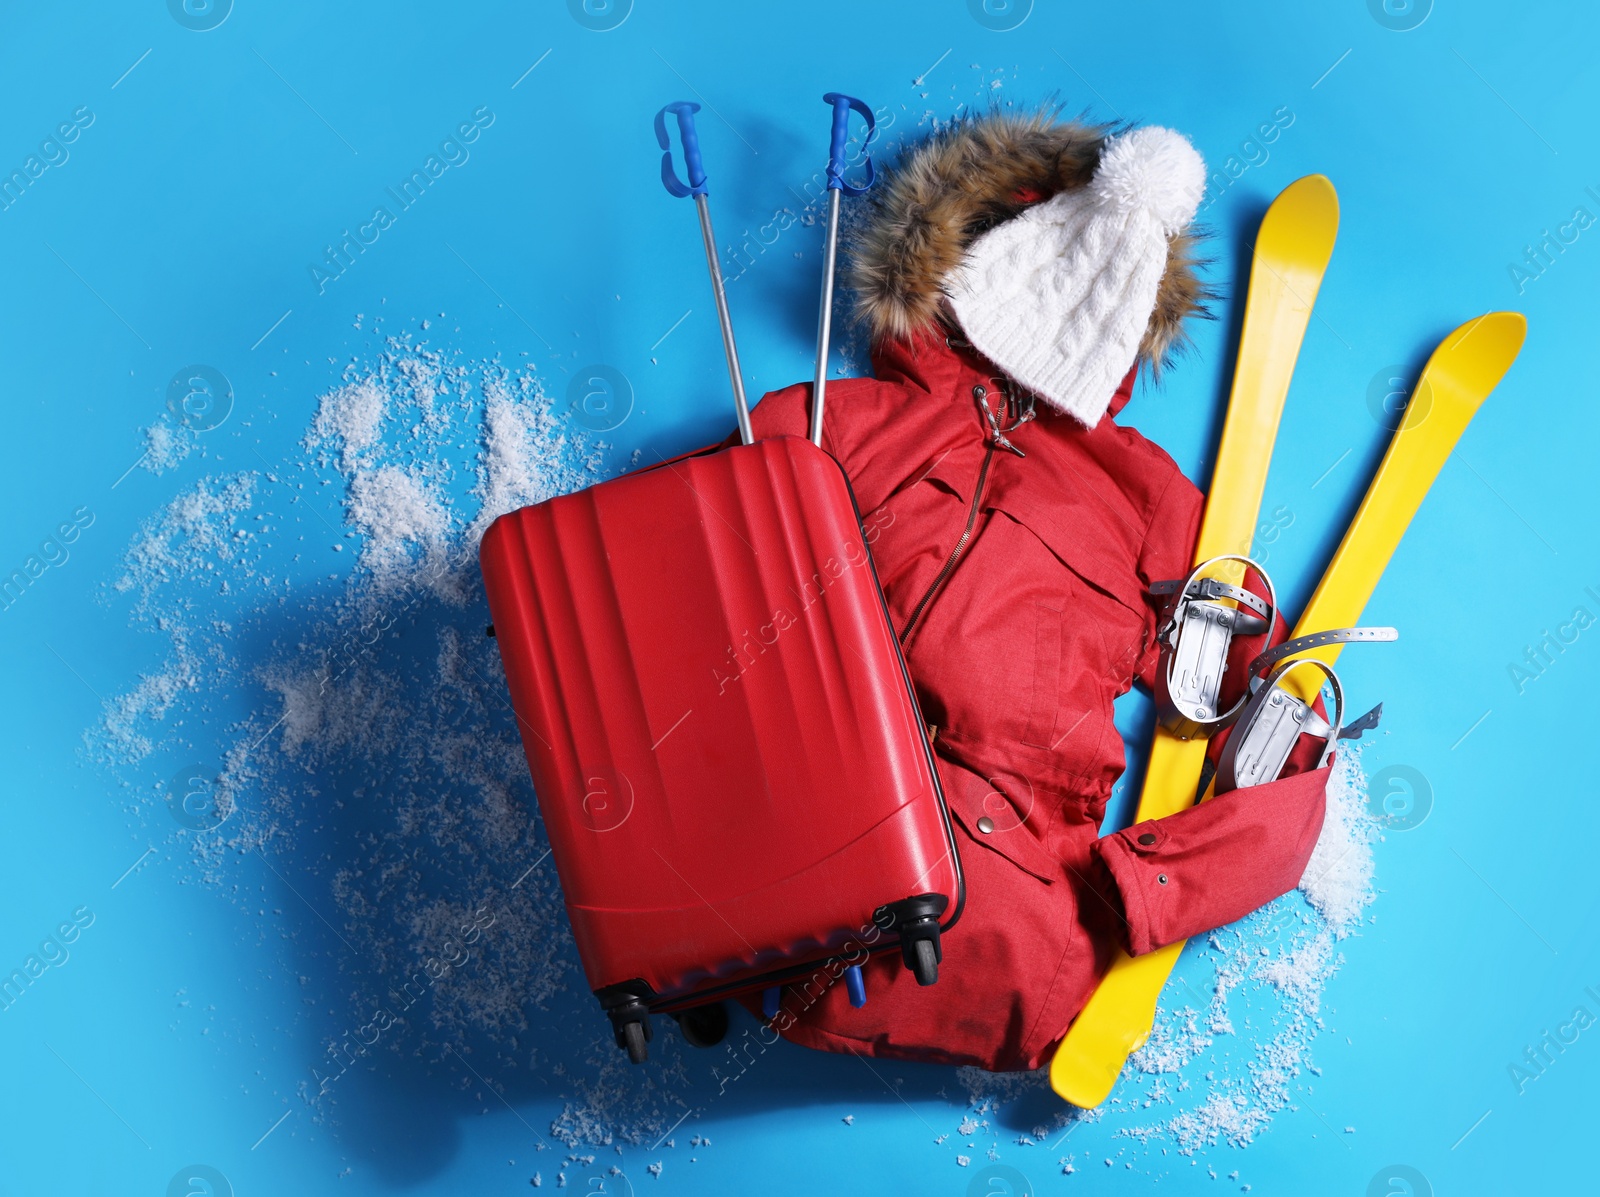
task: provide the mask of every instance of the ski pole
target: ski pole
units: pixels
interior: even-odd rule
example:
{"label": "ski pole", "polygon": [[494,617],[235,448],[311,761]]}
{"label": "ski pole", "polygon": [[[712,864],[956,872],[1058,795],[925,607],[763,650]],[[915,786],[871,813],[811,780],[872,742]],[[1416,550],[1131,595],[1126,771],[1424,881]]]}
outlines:
{"label": "ski pole", "polygon": [[833,109],[830,150],[827,172],[828,210],[825,239],[816,367],[809,435],[814,444],[821,446],[831,327],[831,313],[834,287],[838,229],[842,195],[860,196],[872,186],[875,176],[871,157],[866,157],[866,181],[859,187],[846,183],[843,178],[850,111],[854,110],[867,122],[863,145],[870,141],[875,129],[875,120],[869,107],[861,100],[839,93],[826,93],[823,98]]}
{"label": "ski pole", "polygon": [[[693,118],[701,105],[691,102],[676,102],[666,106],[656,114],[654,125],[656,136],[663,153],[661,172],[663,184],[671,195],[680,198],[691,196],[695,199],[735,402],[738,425],[742,443],[753,443],[754,436],[731,323],[707,199],[708,186]],[[666,117],[670,113],[676,116],[689,183],[685,185],[674,173]]]}

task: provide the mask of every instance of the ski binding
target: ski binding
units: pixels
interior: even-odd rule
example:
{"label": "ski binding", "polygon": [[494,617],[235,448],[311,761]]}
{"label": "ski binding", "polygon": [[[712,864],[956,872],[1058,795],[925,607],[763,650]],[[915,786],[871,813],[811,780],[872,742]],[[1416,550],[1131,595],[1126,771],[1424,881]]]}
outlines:
{"label": "ski binding", "polygon": [[[1345,728],[1343,722],[1345,706],[1342,684],[1331,666],[1315,657],[1288,659],[1298,652],[1330,643],[1391,642],[1398,638],[1398,631],[1391,627],[1364,627],[1340,629],[1292,639],[1252,661],[1250,692],[1217,765],[1215,793],[1276,781],[1303,733],[1321,738],[1326,742],[1315,768],[1325,767],[1340,739],[1352,738],[1377,725],[1382,703]],[[1291,691],[1284,682],[1293,671],[1307,665],[1322,672],[1333,697],[1334,710],[1331,722],[1318,714],[1312,704],[1317,690],[1304,697]],[[1265,676],[1258,672],[1263,666],[1271,669]]]}
{"label": "ski binding", "polygon": [[[1158,632],[1164,662],[1158,673],[1156,702],[1160,726],[1180,740],[1211,735],[1237,717],[1250,696],[1245,695],[1226,712],[1220,710],[1220,695],[1234,636],[1270,633],[1277,620],[1275,594],[1270,579],[1257,562],[1239,555],[1221,555],[1198,564],[1184,580],[1154,583],[1151,593],[1176,595]],[[1207,570],[1226,561],[1238,562],[1261,578],[1268,595],[1264,599],[1244,588],[1204,575]]]}

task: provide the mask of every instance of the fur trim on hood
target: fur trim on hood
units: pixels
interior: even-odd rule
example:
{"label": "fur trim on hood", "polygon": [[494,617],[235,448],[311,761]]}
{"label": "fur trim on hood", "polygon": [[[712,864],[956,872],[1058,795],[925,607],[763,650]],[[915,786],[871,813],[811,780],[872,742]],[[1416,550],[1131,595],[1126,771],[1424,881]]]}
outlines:
{"label": "fur trim on hood", "polygon": [[[858,311],[874,342],[906,338],[944,318],[944,281],[980,234],[1065,189],[1083,187],[1093,178],[1106,139],[1119,130],[1073,120],[1057,121],[1058,108],[1047,107],[1030,116],[996,112],[963,119],[904,152],[899,162],[869,195],[872,205],[853,247],[850,274]],[[1139,358],[1158,371],[1188,343],[1183,321],[1191,315],[1210,317],[1206,304],[1215,297],[1196,275],[1198,235],[1191,230],[1172,236],[1154,308],[1140,343]]]}

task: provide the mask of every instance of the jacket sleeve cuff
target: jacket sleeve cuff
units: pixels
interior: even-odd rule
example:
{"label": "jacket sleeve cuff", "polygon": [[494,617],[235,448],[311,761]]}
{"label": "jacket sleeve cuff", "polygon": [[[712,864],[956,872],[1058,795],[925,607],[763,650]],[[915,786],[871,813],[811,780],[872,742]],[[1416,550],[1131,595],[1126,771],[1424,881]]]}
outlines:
{"label": "jacket sleeve cuff", "polygon": [[1131,955],[1139,955],[1228,924],[1297,887],[1321,830],[1329,769],[1322,768],[1222,795],[1162,819],[1145,821],[1094,842],[1093,848],[1114,881],[1126,920],[1126,945]]}
{"label": "jacket sleeve cuff", "polygon": [[1126,840],[1126,832],[1120,832],[1096,841],[1093,850],[1110,875],[1124,918],[1124,946],[1131,955],[1138,956],[1161,946],[1153,941],[1152,932],[1156,922],[1150,902],[1146,898],[1145,879],[1142,874],[1148,871],[1146,864],[1134,852]]}

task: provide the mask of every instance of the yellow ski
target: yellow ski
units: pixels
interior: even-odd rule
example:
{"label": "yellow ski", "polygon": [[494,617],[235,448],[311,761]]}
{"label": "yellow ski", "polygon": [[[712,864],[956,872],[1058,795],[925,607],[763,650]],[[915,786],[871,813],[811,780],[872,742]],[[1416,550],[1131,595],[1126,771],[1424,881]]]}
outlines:
{"label": "yellow ski", "polygon": [[[1525,337],[1526,321],[1520,314],[1500,312],[1480,317],[1452,331],[1430,357],[1396,433],[1356,515],[1294,631],[1296,637],[1356,624],[1407,527],[1469,421],[1515,360]],[[1051,1084],[1057,1093],[1080,1107],[1096,1107],[1108,1096],[1129,1054],[1143,1044],[1153,1024],[1157,998],[1184,944],[1180,942],[1135,959],[1121,953],[1063,1040],[1051,1065]],[[1314,696],[1322,676],[1298,670],[1280,683],[1306,701]],[[1174,786],[1187,779],[1190,795],[1198,779],[1198,756],[1193,773],[1165,773],[1162,780]],[[1331,665],[1342,647],[1334,643],[1310,651]],[[1174,789],[1172,810],[1186,805]],[[1141,798],[1140,820],[1150,817]]]}
{"label": "yellow ski", "polygon": [[[1194,558],[1196,564],[1222,555],[1249,553],[1281,413],[1307,323],[1338,232],[1338,198],[1328,178],[1314,174],[1293,182],[1275,199],[1262,220],[1255,245],[1233,384]],[[1176,945],[1133,960],[1122,953],[1069,1030],[1051,1063],[1051,1084],[1060,1095],[1080,1106],[1096,1107],[1110,1091],[1127,1055],[1143,1041],[1153,1020],[1154,1001],[1182,946]],[[1204,739],[1181,740],[1156,726],[1136,820],[1164,817],[1192,804],[1207,748]],[[1239,582],[1243,567],[1229,561],[1218,575],[1226,582]]]}

